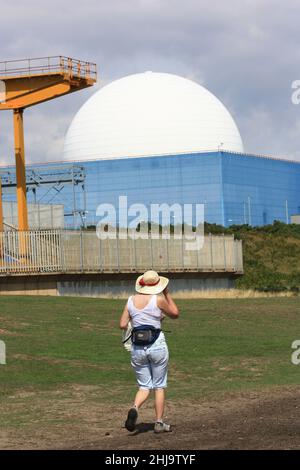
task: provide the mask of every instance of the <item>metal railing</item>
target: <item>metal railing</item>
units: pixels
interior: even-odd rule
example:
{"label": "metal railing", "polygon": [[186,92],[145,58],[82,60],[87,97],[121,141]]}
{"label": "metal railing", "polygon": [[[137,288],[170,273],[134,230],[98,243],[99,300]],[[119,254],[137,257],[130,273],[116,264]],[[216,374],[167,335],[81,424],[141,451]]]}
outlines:
{"label": "metal railing", "polygon": [[206,236],[202,249],[197,251],[189,251],[185,249],[185,240],[172,237],[168,239],[150,237],[147,239],[135,238],[98,239],[94,231],[48,230],[22,232],[10,231],[0,233],[0,274],[53,273],[120,273],[141,272],[151,268],[161,272],[223,272],[239,274],[243,272],[242,245],[241,240],[234,240],[233,236]]}
{"label": "metal railing", "polygon": [[4,231],[12,231],[10,230],[17,231],[18,229],[18,227],[17,226],[10,223],[6,221],[3,221]]}
{"label": "metal railing", "polygon": [[0,233],[0,273],[14,273],[19,274],[47,272],[60,272],[62,264],[60,245],[61,231],[57,230],[25,231],[24,232],[9,230]]}
{"label": "metal railing", "polygon": [[0,62],[0,78],[20,77],[25,76],[29,77],[37,75],[60,74],[66,74],[72,77],[97,79],[97,64],[63,56],[48,56],[50,57],[32,58],[6,61]]}

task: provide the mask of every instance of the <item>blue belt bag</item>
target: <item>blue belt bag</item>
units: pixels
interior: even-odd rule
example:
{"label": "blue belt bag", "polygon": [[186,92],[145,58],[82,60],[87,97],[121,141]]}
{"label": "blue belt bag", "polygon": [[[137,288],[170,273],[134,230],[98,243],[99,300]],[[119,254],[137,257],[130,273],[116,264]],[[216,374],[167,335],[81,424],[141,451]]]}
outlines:
{"label": "blue belt bag", "polygon": [[161,331],[161,329],[157,329],[154,327],[150,325],[142,325],[137,327],[133,328],[132,333],[131,340],[132,338],[132,343],[135,345],[145,346],[153,344],[157,339]]}

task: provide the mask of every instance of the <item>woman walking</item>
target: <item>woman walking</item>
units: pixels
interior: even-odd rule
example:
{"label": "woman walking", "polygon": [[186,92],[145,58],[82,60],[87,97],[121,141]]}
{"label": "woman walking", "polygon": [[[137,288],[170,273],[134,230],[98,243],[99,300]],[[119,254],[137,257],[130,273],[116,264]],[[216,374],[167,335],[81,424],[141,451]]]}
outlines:
{"label": "woman walking", "polygon": [[133,329],[132,333],[131,364],[135,372],[139,389],[135,397],[134,403],[128,413],[125,426],[128,431],[134,431],[139,409],[148,398],[152,388],[155,394],[155,409],[156,419],[154,429],[156,433],[171,431],[170,425],[163,421],[165,402],[165,389],[167,385],[167,376],[169,356],[168,349],[164,334],[161,330],[161,321],[165,315],[173,319],[179,318],[179,311],[171,296],[167,287],[169,279],[158,275],[156,271],[147,271],[137,279],[135,287],[137,294],[130,297],[125,307],[120,320],[120,328],[126,330],[130,321]]}

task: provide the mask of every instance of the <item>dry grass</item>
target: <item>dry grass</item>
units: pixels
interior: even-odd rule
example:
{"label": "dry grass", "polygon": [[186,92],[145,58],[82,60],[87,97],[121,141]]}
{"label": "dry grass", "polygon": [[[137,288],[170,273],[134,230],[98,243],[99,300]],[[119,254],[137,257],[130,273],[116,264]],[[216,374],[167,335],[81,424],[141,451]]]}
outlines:
{"label": "dry grass", "polygon": [[[295,293],[286,291],[287,292],[262,292],[249,289],[248,290],[236,289],[220,289],[202,290],[195,290],[185,291],[185,290],[173,292],[172,294],[175,299],[196,299],[200,298],[205,299],[248,298],[259,298],[282,297],[295,297]],[[126,299],[135,292],[131,291],[124,291],[119,293],[113,294],[111,293],[98,295],[92,297],[100,297],[106,299]],[[80,297],[84,297],[81,294]]]}
{"label": "dry grass", "polygon": [[173,294],[174,298],[181,299],[213,298],[219,299],[226,298],[256,298],[279,297],[292,297],[296,295],[291,292],[280,292],[276,293],[270,292],[261,292],[253,290],[229,289],[219,289],[217,290],[201,290],[183,291],[179,291]]}

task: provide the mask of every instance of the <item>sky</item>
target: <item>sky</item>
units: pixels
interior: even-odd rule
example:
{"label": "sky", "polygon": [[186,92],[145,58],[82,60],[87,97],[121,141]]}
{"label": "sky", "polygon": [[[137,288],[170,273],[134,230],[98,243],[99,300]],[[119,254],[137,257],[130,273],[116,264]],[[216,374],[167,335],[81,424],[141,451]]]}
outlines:
{"label": "sky", "polygon": [[[221,100],[232,114],[238,126],[247,152],[281,157],[300,161],[300,105],[292,102],[292,83],[300,79],[300,31],[299,26],[300,2],[296,0],[229,0],[225,2],[209,0],[100,0],[71,1],[17,0],[11,1],[0,0],[0,61],[32,57],[63,55],[97,63],[99,80],[96,86],[25,110],[24,114],[26,162],[61,161],[64,137],[72,119],[82,104],[100,87],[114,80],[130,74],[147,71],[174,73],[193,80],[205,86]],[[0,115],[0,166],[14,163],[12,112],[2,111]]]}

